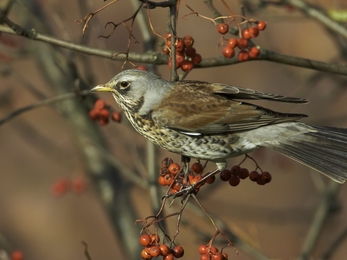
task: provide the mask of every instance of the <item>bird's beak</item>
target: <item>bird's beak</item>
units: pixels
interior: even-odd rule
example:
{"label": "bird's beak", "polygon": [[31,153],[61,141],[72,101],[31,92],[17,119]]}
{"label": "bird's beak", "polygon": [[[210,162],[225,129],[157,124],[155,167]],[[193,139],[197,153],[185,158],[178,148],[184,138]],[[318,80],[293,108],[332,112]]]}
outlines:
{"label": "bird's beak", "polygon": [[112,90],[112,88],[107,84],[103,85],[98,85],[90,90],[92,91],[90,92],[111,92]]}

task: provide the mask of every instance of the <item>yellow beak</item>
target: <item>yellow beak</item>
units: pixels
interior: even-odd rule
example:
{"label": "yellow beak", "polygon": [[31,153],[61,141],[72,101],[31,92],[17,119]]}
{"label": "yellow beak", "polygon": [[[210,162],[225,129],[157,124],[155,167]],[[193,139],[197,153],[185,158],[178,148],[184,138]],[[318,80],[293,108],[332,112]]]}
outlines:
{"label": "yellow beak", "polygon": [[107,84],[103,85],[98,85],[90,90],[92,91],[90,92],[111,92],[112,90],[111,86],[110,88]]}

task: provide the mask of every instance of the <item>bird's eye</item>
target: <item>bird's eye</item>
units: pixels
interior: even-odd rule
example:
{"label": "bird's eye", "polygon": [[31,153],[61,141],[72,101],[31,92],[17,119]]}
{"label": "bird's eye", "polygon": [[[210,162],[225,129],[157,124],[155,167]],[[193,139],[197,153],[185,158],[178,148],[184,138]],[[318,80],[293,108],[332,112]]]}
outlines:
{"label": "bird's eye", "polygon": [[120,87],[123,89],[127,88],[130,84],[126,81],[121,81],[120,83]]}

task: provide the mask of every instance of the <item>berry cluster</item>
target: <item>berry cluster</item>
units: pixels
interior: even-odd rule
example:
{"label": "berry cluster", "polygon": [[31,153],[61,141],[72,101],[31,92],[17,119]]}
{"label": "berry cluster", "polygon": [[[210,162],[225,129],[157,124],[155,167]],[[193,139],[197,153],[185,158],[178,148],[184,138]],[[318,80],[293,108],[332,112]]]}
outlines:
{"label": "berry cluster", "polygon": [[[205,176],[202,174],[204,168],[200,162],[197,162],[191,165],[190,170],[188,174],[188,179],[189,183],[185,180],[183,175],[179,173],[181,173],[181,168],[178,164],[173,162],[171,158],[165,158],[161,164],[160,174],[158,182],[161,186],[169,186],[171,189],[171,193],[174,194],[181,190],[183,186],[189,185],[193,185],[199,182]],[[196,193],[197,193],[201,187],[206,183],[211,184],[215,181],[215,176],[211,176],[194,188]]]}
{"label": "berry cluster", "polygon": [[[194,41],[193,37],[189,35],[188,35],[181,38],[177,38],[176,42],[174,44],[176,48],[176,54],[175,58],[176,64],[176,69],[180,68],[184,71],[187,72],[192,70],[194,66],[195,65],[199,64],[202,60],[202,59],[201,55],[197,53],[195,48],[193,47]],[[170,55],[169,62],[168,60],[168,65],[170,69],[172,68],[172,64],[171,47],[172,47],[171,38],[172,37],[171,33],[167,33],[165,37],[166,44],[163,49],[163,52],[168,55]]]}
{"label": "berry cluster", "polygon": [[175,258],[181,258],[184,254],[184,250],[182,246],[176,246],[172,248],[168,247],[166,244],[162,243],[160,245],[160,237],[156,234],[143,234],[140,238],[140,244],[144,246],[144,249],[141,251],[141,255],[142,259],[150,260],[154,257],[162,256],[164,260],[172,260]]}
{"label": "berry cluster", "polygon": [[65,194],[66,194],[69,189],[71,189],[75,194],[79,194],[85,191],[86,187],[86,182],[84,178],[80,177],[70,180],[69,179],[64,177],[54,183],[51,188],[51,193],[56,197],[60,197]]}
{"label": "berry cluster", "polygon": [[226,182],[228,181],[231,186],[235,186],[239,185],[241,179],[244,179],[248,178],[249,174],[249,173],[248,169],[244,168],[242,168],[238,165],[234,165],[230,170],[228,169],[224,169],[224,170],[220,172],[220,178],[221,180]]}
{"label": "berry cluster", "polygon": [[[260,31],[264,30],[266,28],[266,24],[264,21],[260,21],[254,23],[251,27],[243,29],[241,33],[241,37],[237,39],[233,38],[228,39],[227,45],[223,48],[222,53],[224,57],[229,58],[234,57],[235,53],[235,49],[237,46],[240,50],[238,54],[238,61],[245,61],[252,58],[256,58],[259,56],[260,52],[258,48],[254,46],[248,47],[248,43],[249,39],[258,37]],[[222,23],[217,26],[217,30],[220,34],[225,35],[229,30],[229,25],[225,23]]]}
{"label": "berry cluster", "polygon": [[94,107],[89,113],[89,117],[93,120],[97,120],[100,126],[108,125],[110,116],[111,116],[112,120],[116,122],[120,122],[121,120],[121,113],[120,113],[116,111],[112,112],[112,115],[110,112],[110,108],[107,106],[105,101],[101,99],[99,99],[94,103]]}
{"label": "berry cluster", "polygon": [[219,250],[214,246],[210,246],[203,244],[199,246],[198,251],[200,255],[200,260],[228,260],[228,254],[224,252],[219,252]]}
{"label": "berry cluster", "polygon": [[259,185],[264,185],[272,181],[272,175],[268,172],[267,171],[259,173],[256,171],[252,171],[251,173],[250,171],[249,177],[251,181],[255,182]]}

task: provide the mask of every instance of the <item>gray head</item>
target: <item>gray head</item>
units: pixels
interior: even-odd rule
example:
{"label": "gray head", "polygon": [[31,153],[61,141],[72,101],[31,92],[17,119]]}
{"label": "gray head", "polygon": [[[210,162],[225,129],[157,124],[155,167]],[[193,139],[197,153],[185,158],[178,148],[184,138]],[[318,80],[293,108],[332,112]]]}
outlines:
{"label": "gray head", "polygon": [[173,83],[162,79],[154,74],[146,71],[130,69],[121,72],[104,85],[99,85],[92,89],[93,92],[111,92],[117,102],[123,110],[128,109],[133,110],[141,115],[144,115],[148,113],[161,102],[161,100],[169,94],[173,86]]}

